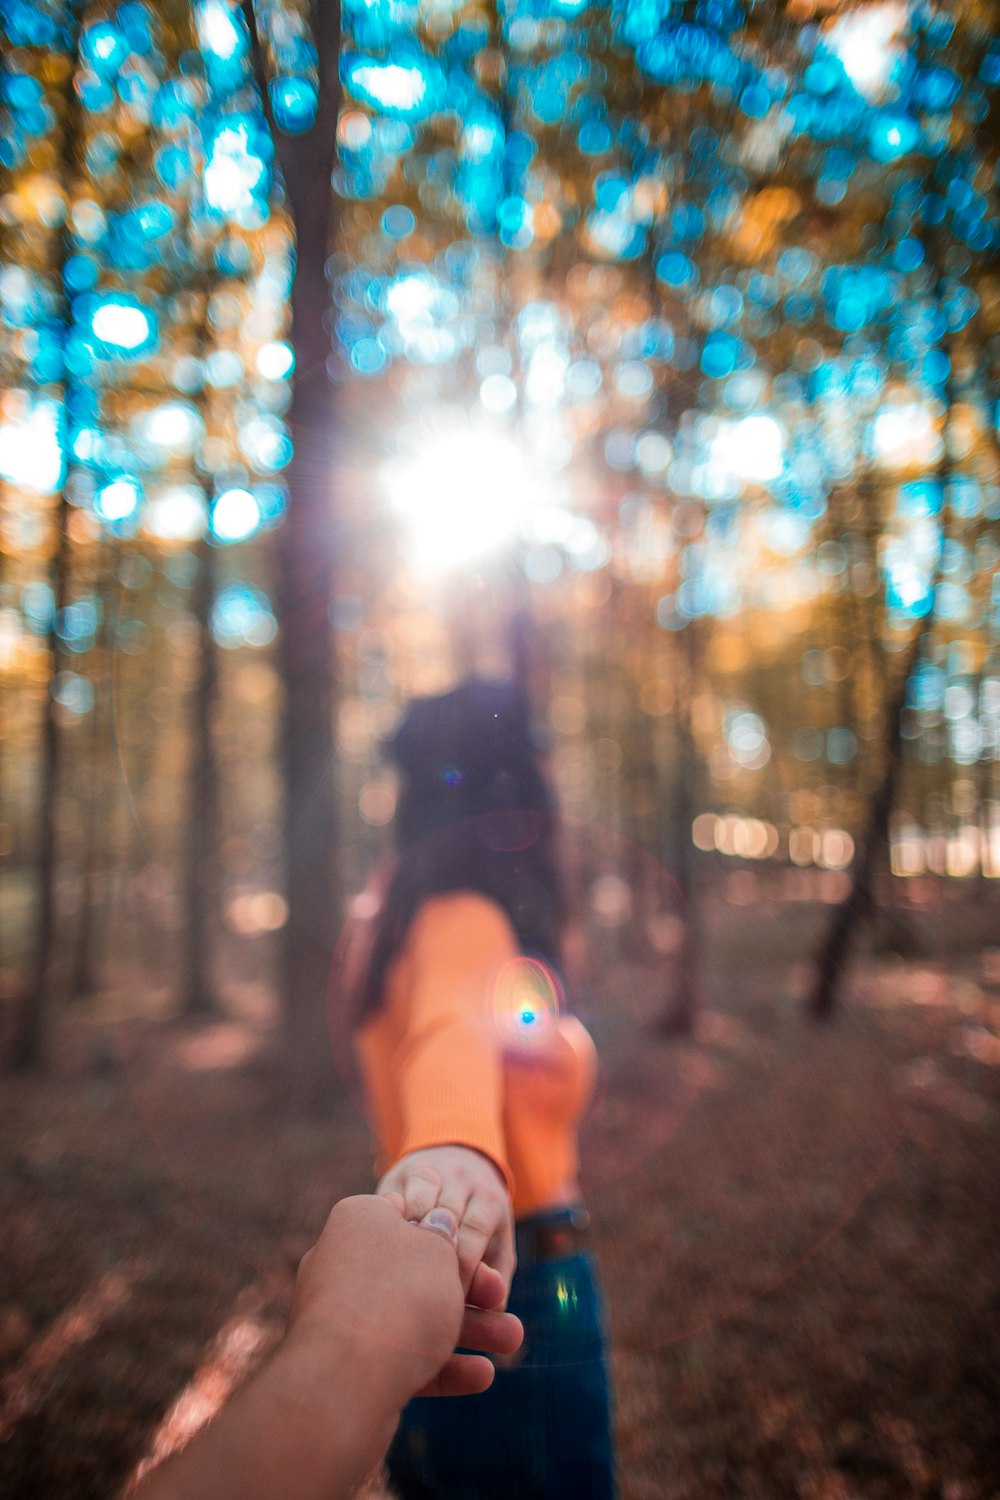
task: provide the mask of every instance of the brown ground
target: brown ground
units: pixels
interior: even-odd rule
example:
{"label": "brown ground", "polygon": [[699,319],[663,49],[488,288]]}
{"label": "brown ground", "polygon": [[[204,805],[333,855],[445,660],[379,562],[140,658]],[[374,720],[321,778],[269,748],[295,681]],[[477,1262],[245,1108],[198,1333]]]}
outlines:
{"label": "brown ground", "polygon": [[[996,1153],[1000,1073],[1000,948],[995,894],[990,918],[982,896],[942,894],[909,914],[926,951],[920,960],[866,959],[853,971],[839,1022],[819,1031],[802,1022],[796,1002],[820,909],[737,888],[709,914],[710,998],[695,1043],[655,1039],[656,983],[606,942],[588,1015],[606,1064],[606,1090],[586,1129],[586,1182],[611,1305],[624,1500],[800,1497],[804,1500],[987,1500],[1000,1494],[1000,1204]],[[161,1452],[210,1411],[277,1336],[294,1266],[336,1197],[369,1185],[365,1130],[348,1101],[325,1123],[292,1123],[273,1108],[265,997],[251,986],[232,990],[233,1019],[208,1027],[176,1028],[147,1019],[149,997],[123,984],[62,1024],[47,1080],[5,1082],[0,1100],[0,1495],[66,1500],[108,1496],[151,1448]]]}

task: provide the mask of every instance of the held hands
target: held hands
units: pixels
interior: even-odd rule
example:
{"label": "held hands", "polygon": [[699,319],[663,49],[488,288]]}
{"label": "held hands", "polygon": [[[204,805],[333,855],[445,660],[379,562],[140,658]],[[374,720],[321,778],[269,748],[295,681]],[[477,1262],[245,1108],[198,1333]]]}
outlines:
{"label": "held hands", "polygon": [[482,1354],[453,1354],[455,1345],[502,1354],[515,1352],[523,1335],[517,1318],[496,1310],[502,1294],[499,1278],[486,1267],[475,1283],[480,1306],[466,1307],[456,1265],[457,1222],[439,1209],[424,1226],[405,1222],[405,1198],[386,1191],[381,1197],[361,1196],[342,1200],[333,1208],[320,1239],[299,1266],[287,1340],[300,1346],[334,1351],[382,1391],[388,1404],[397,1410],[413,1395],[462,1395],[483,1392],[493,1380],[493,1366]]}
{"label": "held hands", "polygon": [[515,1265],[513,1218],[505,1181],[493,1161],[474,1149],[458,1145],[441,1145],[413,1151],[396,1163],[384,1176],[376,1189],[380,1196],[401,1199],[405,1219],[418,1222],[434,1208],[450,1209],[458,1224],[458,1255],[462,1290],[467,1300],[484,1309],[505,1305]]}
{"label": "held hands", "polygon": [[493,1379],[493,1366],[481,1355],[454,1355],[454,1343],[502,1354],[518,1349],[523,1333],[517,1318],[499,1311],[464,1307],[456,1256],[457,1224],[447,1210],[439,1210],[424,1227],[408,1224],[402,1216],[403,1198],[361,1196],[342,1200],[333,1208],[319,1241],[301,1262],[286,1338],[257,1374],[188,1445],[144,1477],[130,1494],[137,1500],[316,1500],[349,1500],[386,1451],[404,1404],[415,1394],[471,1394],[484,1390]]}

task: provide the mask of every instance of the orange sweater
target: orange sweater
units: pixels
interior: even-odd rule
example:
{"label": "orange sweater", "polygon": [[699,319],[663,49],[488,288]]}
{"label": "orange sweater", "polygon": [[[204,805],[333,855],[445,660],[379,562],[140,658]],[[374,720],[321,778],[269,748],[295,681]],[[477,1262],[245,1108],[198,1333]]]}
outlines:
{"label": "orange sweater", "polygon": [[449,1142],[474,1147],[491,1158],[506,1175],[516,1217],[555,1205],[578,1175],[576,1124],[593,1091],[597,1057],[590,1035],[575,1017],[558,1014],[545,969],[520,955],[514,930],[502,910],[483,895],[462,892],[429,899],[416,914],[403,950],[390,969],[384,1004],[357,1032],[356,1046],[384,1171],[408,1151]]}

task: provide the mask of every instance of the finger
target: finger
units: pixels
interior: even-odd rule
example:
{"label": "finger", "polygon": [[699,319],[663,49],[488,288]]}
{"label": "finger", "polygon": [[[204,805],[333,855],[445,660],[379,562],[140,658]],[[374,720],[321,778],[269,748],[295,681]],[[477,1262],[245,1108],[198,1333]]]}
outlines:
{"label": "finger", "polygon": [[494,1367],[485,1356],[473,1354],[453,1354],[433,1379],[416,1394],[420,1396],[456,1396],[480,1394],[489,1388],[494,1378]]}
{"label": "finger", "polygon": [[505,1289],[505,1298],[509,1290],[516,1266],[516,1254],[512,1228],[509,1218],[505,1217],[500,1229],[487,1250],[485,1258],[487,1263],[499,1273]]}
{"label": "finger", "polygon": [[466,1308],[459,1336],[459,1345],[466,1349],[509,1356],[515,1353],[521,1346],[524,1336],[523,1326],[515,1315],[475,1308]]}
{"label": "finger", "polygon": [[513,1233],[508,1202],[492,1196],[474,1192],[460,1223],[458,1249],[462,1287],[468,1301],[473,1278],[479,1265],[484,1261],[499,1272],[504,1286],[504,1301],[508,1293],[515,1263],[513,1244]]}
{"label": "finger", "polygon": [[439,1202],[420,1222],[418,1227],[428,1230],[445,1238],[457,1250],[458,1232],[458,1224],[455,1214]]}
{"label": "finger", "polygon": [[[495,1230],[482,1253],[480,1264],[474,1271],[466,1301],[482,1307],[505,1306],[516,1265],[516,1254],[509,1215],[504,1214],[500,1224]],[[497,1283],[502,1287],[502,1297],[497,1297],[495,1291]],[[461,1271],[462,1240],[460,1232],[459,1250]]]}
{"label": "finger", "polygon": [[384,1198],[389,1202],[398,1210],[401,1215],[404,1215],[405,1205],[405,1201],[403,1195],[397,1191],[388,1189],[378,1195]]}
{"label": "finger", "polygon": [[442,1184],[438,1200],[438,1206],[449,1209],[454,1215],[457,1222],[460,1225],[468,1210],[474,1191],[472,1187],[461,1182],[446,1179]]}
{"label": "finger", "polygon": [[502,1309],[506,1302],[507,1288],[500,1272],[483,1260],[474,1272],[467,1299],[468,1303],[478,1308],[487,1309]]}
{"label": "finger", "polygon": [[[477,1200],[473,1199],[459,1226],[458,1247],[460,1277],[463,1291],[467,1301],[476,1270],[483,1260],[492,1237],[493,1226],[485,1222],[481,1207],[477,1207]],[[505,1281],[505,1297],[508,1285]]]}
{"label": "finger", "polygon": [[399,1176],[391,1180],[384,1190],[380,1187],[379,1192],[382,1196],[402,1194],[404,1202],[403,1215],[407,1220],[418,1221],[437,1205],[441,1188],[440,1179],[432,1172],[420,1171],[404,1176],[401,1181]]}

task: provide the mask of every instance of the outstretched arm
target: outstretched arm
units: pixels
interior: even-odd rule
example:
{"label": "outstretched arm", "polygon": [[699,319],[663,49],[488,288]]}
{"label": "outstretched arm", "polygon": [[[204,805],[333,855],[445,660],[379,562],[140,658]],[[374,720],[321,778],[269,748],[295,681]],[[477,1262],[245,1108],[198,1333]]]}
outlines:
{"label": "outstretched arm", "polygon": [[[301,1262],[287,1335],[271,1359],[219,1416],[183,1450],[147,1476],[131,1493],[134,1500],[297,1500],[346,1500],[376,1465],[389,1444],[402,1407],[413,1394],[469,1394],[486,1389],[493,1377],[492,1365],[480,1355],[453,1355],[454,1345],[511,1353],[521,1342],[520,1324],[508,1314],[464,1306],[455,1255],[456,1223],[444,1212],[422,1227],[408,1224],[401,1215],[402,1200],[355,1196],[337,1203],[317,1244]],[[486,1275],[478,1280],[484,1300],[498,1301],[501,1288]]]}
{"label": "outstretched arm", "polygon": [[459,1223],[459,1255],[462,1284],[467,1294],[480,1264],[498,1271],[508,1293],[515,1262],[509,1174],[503,1128],[503,1053],[496,1012],[496,982],[504,967],[518,955],[517,938],[505,913],[492,901],[474,892],[458,892],[428,900],[414,921],[408,943],[407,1031],[394,1057],[404,1131],[399,1156],[383,1177],[377,1191],[402,1195],[406,1218],[419,1218],[437,1204],[451,1209]]}

